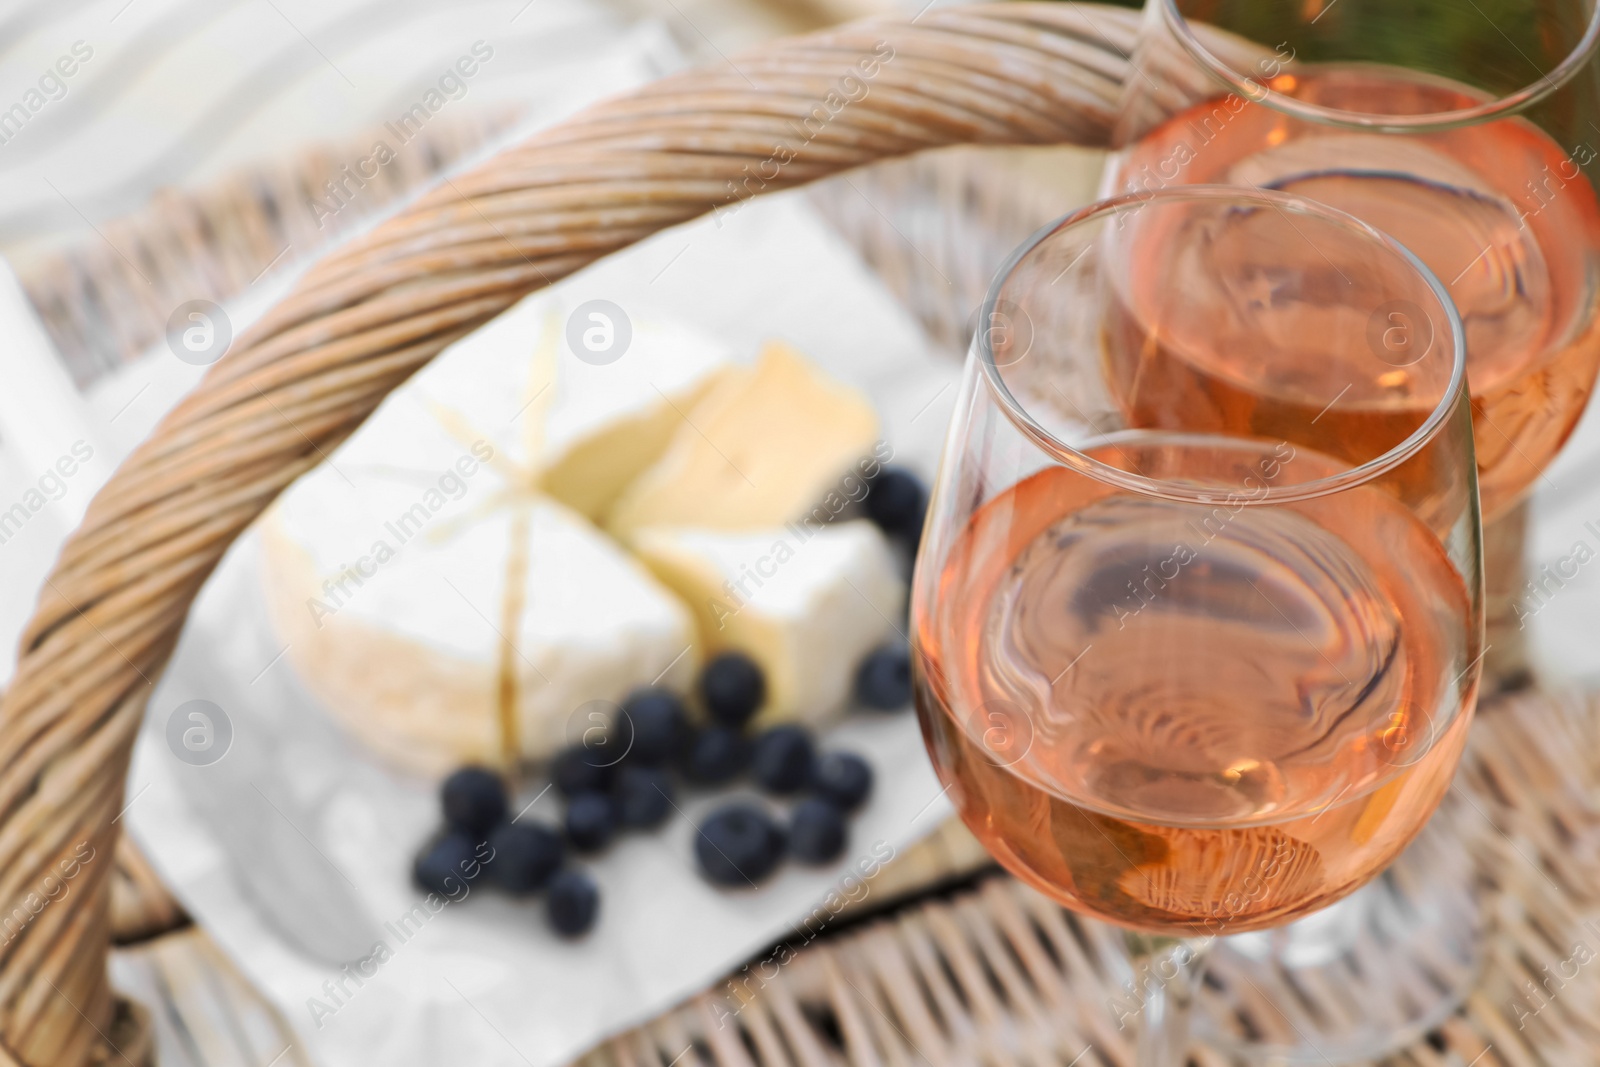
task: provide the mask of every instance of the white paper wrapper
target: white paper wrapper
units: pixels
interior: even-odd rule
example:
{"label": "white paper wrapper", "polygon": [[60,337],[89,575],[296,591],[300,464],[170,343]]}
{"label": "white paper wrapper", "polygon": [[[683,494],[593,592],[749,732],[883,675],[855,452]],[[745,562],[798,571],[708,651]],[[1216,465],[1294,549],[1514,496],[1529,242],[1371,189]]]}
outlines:
{"label": "white paper wrapper", "polygon": [[[850,718],[824,741],[865,753],[878,775],[872,800],[853,820],[846,858],[830,870],[788,866],[760,890],[729,892],[707,886],[693,866],[693,821],[723,796],[690,796],[664,831],[629,835],[588,866],[602,888],[602,913],[594,933],[579,943],[564,943],[545,930],[541,901],[516,902],[483,887],[434,913],[412,911],[420,898],[408,882],[411,857],[439,823],[433,783],[398,775],[344,735],[302,687],[269,624],[261,597],[258,546],[253,533],[236,545],[197,603],[178,653],[154,695],[131,773],[126,822],[166,881],[200,923],[296,1030],[310,1059],[319,1065],[559,1064],[711,984],[772,942],[817,929],[807,917],[854,877],[934,828],[948,811],[911,714]],[[766,339],[782,338],[874,397],[897,460],[931,475],[955,397],[958,366],[932,353],[914,323],[839,239],[793,195],[755,202],[730,215],[670,231],[563,284],[555,292],[566,309],[596,297],[611,300],[636,316],[679,320],[719,337],[749,359]],[[223,708],[235,734],[227,756],[207,768],[182,765],[167,744],[167,721],[180,703],[206,699]],[[289,930],[331,927],[375,931],[387,950],[354,978],[299,951]],[[224,787],[200,805],[182,776],[221,773]],[[553,792],[536,801],[530,815],[559,812]]]}

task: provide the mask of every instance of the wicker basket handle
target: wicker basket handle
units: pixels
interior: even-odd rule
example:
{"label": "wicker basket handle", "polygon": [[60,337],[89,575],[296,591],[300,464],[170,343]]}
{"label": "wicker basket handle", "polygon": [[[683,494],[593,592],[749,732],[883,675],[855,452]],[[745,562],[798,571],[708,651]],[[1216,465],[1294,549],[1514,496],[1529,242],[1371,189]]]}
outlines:
{"label": "wicker basket handle", "polygon": [[[149,695],[177,640],[191,602],[229,545],[290,483],[324,459],[400,384],[442,350],[530,293],[652,233],[768,190],[793,186],[879,159],[950,144],[1105,143],[1138,22],[1132,11],[1067,3],[1019,3],[928,11],[913,20],[873,20],[760,47],[716,68],[675,76],[599,105],[458,177],[320,263],[220,361],[116,472],[62,552],[24,636],[17,673],[0,712],[0,1067],[61,1067],[145,1059],[148,1036],[111,993],[106,976],[109,875],[131,749]],[[54,873],[88,853],[66,891],[35,913],[24,905]]]}

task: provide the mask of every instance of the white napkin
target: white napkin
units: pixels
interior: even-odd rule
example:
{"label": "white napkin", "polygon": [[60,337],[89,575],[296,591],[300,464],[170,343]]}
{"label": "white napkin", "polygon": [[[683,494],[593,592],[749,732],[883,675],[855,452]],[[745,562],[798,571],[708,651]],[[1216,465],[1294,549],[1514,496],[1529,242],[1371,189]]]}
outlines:
{"label": "white napkin", "polygon": [[[195,817],[176,782],[162,727],[179,702],[201,696],[225,708],[241,736],[269,732],[277,746],[273,787],[292,797],[306,815],[299,827],[341,872],[375,925],[396,920],[418,900],[406,877],[411,856],[439,821],[431,784],[394,775],[345,738],[299,686],[264,617],[253,537],[244,539],[219,569],[192,615],[184,643],[153,699],[131,773],[127,822],[141,845],[187,908],[292,1025],[312,1060],[327,1067],[456,1063],[548,1065],[566,1062],[606,1036],[642,1021],[710,984],[765,946],[789,935],[833,892],[859,895],[856,878],[937,825],[948,811],[910,714],[850,720],[826,740],[867,754],[879,776],[874,796],[853,823],[846,858],[830,869],[787,868],[759,891],[725,892],[706,885],[693,867],[691,822],[717,798],[695,800],[659,834],[628,836],[590,866],[603,892],[600,922],[586,941],[565,944],[546,931],[539,908],[481,891],[441,911],[404,942],[388,932],[392,957],[358,988],[346,978],[341,997],[327,991],[339,972],[296,954],[239,892],[222,846]],[[783,338],[874,397],[899,460],[931,474],[955,397],[956,363],[933,354],[911,318],[802,200],[785,195],[753,203],[733,214],[667,232],[560,285],[552,296],[569,309],[588,299],[608,298],[636,317],[673,318],[721,337],[749,359],[766,338]]]}

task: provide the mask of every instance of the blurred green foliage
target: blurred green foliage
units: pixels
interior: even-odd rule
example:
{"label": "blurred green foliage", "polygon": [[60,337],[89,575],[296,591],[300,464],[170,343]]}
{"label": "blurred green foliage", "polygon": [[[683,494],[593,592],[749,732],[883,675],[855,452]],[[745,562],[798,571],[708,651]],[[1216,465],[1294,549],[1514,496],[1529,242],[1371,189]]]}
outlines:
{"label": "blurred green foliage", "polygon": [[1465,82],[1499,95],[1536,82],[1559,63],[1581,38],[1589,14],[1580,0],[1274,0],[1178,0],[1185,17],[1219,26],[1274,47],[1287,41],[1302,62],[1373,62],[1407,67]]}
{"label": "blurred green foliage", "polygon": [[[1208,23],[1275,49],[1287,44],[1299,62],[1355,62],[1393,65],[1440,76],[1501,96],[1538,83],[1573,51],[1585,32],[1595,0],[1176,0],[1179,11],[1189,20]],[[1600,147],[1600,64],[1592,59],[1565,86],[1523,114],[1551,135],[1567,151],[1589,159],[1579,146]],[[1600,161],[1583,168],[1600,188]],[[1121,6],[1142,9],[1144,0],[1101,0]]]}
{"label": "blurred green foliage", "polygon": [[[1565,57],[1581,37],[1589,16],[1584,0],[1177,0],[1184,17],[1209,23],[1271,46],[1287,41],[1302,62],[1375,62],[1407,67],[1459,80],[1501,94],[1536,82]],[[1145,7],[1143,0],[1100,0],[1115,6],[1137,9]]]}

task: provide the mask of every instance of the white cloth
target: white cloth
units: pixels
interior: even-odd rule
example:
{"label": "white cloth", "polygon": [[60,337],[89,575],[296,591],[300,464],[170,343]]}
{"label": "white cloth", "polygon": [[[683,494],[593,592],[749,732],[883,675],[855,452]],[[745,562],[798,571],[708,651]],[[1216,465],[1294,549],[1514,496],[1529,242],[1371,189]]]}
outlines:
{"label": "white cloth", "polygon": [[[0,246],[13,251],[18,243],[97,238],[92,226],[142,208],[162,188],[194,188],[237,170],[293,158],[318,144],[340,152],[422,106],[428,123],[512,105],[534,120],[549,121],[609,92],[658,77],[682,59],[662,23],[632,21],[605,0],[474,0],[445,4],[405,0],[272,0],[90,0],[83,2],[8,4],[0,20]],[[402,139],[383,134],[395,149]]]}

